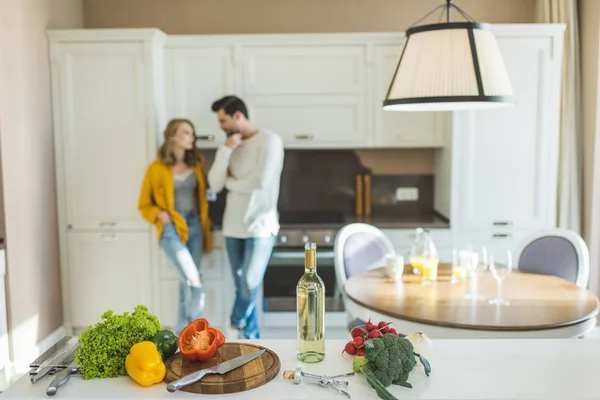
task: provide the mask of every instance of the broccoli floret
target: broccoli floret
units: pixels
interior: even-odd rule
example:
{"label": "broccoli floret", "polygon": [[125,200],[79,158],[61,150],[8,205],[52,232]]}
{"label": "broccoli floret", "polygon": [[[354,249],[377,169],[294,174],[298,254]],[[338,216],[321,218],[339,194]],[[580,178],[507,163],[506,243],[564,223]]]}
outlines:
{"label": "broccoli floret", "polygon": [[380,398],[386,400],[392,400],[396,398],[385,388],[393,384],[399,385],[411,388],[412,386],[407,381],[410,372],[412,371],[416,364],[415,356],[419,356],[425,368],[425,371],[428,376],[431,369],[428,362],[422,357],[414,352],[414,348],[411,342],[407,339],[399,337],[391,333],[387,333],[379,337],[364,343],[365,353],[365,357],[355,356],[353,363],[353,370],[356,372],[361,372],[366,376],[368,381],[375,390]]}
{"label": "broccoli floret", "polygon": [[367,366],[381,382],[386,387],[393,383],[396,384],[401,384],[406,382],[410,373],[416,365],[413,346],[409,340],[397,336],[391,333],[386,333],[380,337],[365,343],[365,356],[369,362]]}

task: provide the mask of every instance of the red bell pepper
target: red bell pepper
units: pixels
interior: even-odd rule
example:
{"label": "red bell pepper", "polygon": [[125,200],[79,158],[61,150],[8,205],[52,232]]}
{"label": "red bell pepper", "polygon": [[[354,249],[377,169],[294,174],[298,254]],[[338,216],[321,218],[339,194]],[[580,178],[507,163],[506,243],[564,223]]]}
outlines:
{"label": "red bell pepper", "polygon": [[205,361],[211,359],[215,354],[218,348],[221,347],[225,340],[223,335],[219,330],[210,327],[207,319],[201,318],[192,322],[183,329],[178,338],[179,348],[183,358],[192,361]]}

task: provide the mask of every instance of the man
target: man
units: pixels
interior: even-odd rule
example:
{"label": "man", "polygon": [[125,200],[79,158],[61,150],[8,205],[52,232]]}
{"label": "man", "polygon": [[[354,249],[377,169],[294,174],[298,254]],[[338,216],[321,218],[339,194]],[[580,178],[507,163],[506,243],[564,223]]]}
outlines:
{"label": "man", "polygon": [[216,113],[221,128],[227,135],[226,143],[217,150],[214,161],[208,173],[208,181],[212,190],[219,192],[225,187],[228,191],[222,229],[236,287],[236,296],[230,320],[231,330],[228,334],[229,339],[245,338],[256,339],[260,337],[260,330],[257,317],[256,300],[279,228],[277,207],[284,156],[283,142],[280,136],[270,131],[261,131],[250,122],[246,105],[241,99],[235,96],[226,96],[212,103],[212,111]]}

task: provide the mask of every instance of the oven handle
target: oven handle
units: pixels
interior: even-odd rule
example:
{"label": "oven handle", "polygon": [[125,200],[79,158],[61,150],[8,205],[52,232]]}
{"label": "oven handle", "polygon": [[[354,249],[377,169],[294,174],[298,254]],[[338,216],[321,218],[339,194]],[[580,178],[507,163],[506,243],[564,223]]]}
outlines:
{"label": "oven handle", "polygon": [[[276,250],[278,251],[273,251],[271,258],[288,259],[305,259],[305,254],[303,250],[302,252],[296,251],[282,251]],[[317,259],[333,259],[336,254],[332,251],[316,252]]]}

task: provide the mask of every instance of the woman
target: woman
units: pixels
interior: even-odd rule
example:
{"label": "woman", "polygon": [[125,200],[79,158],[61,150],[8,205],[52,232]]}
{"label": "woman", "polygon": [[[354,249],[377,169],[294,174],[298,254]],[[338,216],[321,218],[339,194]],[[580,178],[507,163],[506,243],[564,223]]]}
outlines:
{"label": "woman", "polygon": [[159,150],[158,158],[146,170],[138,206],[143,217],[157,228],[160,246],[176,269],[180,279],[180,293],[177,328],[177,335],[190,322],[200,317],[204,306],[204,289],[200,272],[200,262],[203,251],[208,253],[211,249],[210,222],[208,217],[207,186],[205,176],[204,160],[199,154],[195,145],[196,137],[194,126],[191,121],[184,119],[173,119],[168,123],[163,134],[164,141]]}

